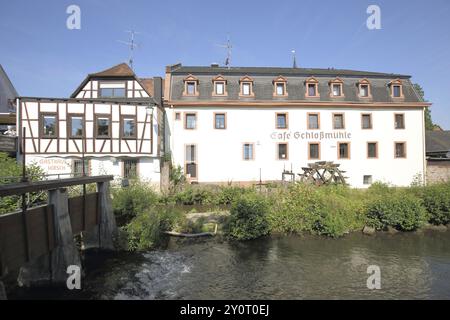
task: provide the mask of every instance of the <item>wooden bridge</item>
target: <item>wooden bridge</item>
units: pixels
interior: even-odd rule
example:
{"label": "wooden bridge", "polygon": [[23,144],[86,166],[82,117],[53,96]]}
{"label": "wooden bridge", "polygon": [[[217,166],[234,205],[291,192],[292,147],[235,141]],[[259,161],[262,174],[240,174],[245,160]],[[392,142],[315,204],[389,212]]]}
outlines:
{"label": "wooden bridge", "polygon": [[[82,233],[84,246],[89,248],[114,249],[114,240],[117,230],[109,190],[109,182],[114,178],[110,176],[94,176],[34,182],[24,182],[0,186],[0,197],[11,196],[21,196],[23,200],[22,211],[0,215],[0,299],[6,298],[2,277],[8,275],[18,275],[19,284],[29,286],[39,283],[66,284],[67,275],[66,270],[69,265],[76,265],[81,266],[79,251],[74,240],[75,235]],[[27,194],[43,191],[48,193],[48,202],[44,205],[32,208],[28,208],[25,201]],[[76,185],[83,186],[81,196],[69,198],[67,188]],[[96,192],[86,193],[86,185],[96,183]]]}

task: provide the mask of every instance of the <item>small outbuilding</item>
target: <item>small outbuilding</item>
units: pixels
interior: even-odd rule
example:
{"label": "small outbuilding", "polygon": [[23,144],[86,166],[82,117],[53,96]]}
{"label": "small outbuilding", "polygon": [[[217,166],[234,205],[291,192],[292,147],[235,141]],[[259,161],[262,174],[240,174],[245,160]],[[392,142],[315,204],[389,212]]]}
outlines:
{"label": "small outbuilding", "polygon": [[428,183],[440,182],[445,181],[450,181],[450,131],[426,131],[426,147],[427,169],[427,179]]}

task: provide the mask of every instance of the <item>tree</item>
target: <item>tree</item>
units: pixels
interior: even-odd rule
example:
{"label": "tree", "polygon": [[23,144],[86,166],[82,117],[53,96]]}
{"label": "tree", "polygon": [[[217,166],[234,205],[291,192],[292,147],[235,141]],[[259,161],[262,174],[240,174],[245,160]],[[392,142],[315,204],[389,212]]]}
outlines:
{"label": "tree", "polygon": [[[430,112],[429,107],[426,107],[425,110],[425,129],[428,130],[433,130],[438,126],[434,124],[433,123],[431,115],[431,110]],[[415,83],[417,84],[413,84],[415,90],[419,96],[423,101],[426,101],[424,97],[424,91],[422,87],[419,84]]]}

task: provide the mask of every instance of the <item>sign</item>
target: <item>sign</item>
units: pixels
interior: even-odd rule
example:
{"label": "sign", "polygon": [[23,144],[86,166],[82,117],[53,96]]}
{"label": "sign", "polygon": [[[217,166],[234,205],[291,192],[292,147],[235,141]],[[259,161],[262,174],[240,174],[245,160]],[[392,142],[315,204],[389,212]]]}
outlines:
{"label": "sign", "polygon": [[278,140],[282,141],[293,140],[312,140],[316,141],[321,140],[347,140],[351,139],[352,133],[345,131],[328,132],[320,131],[298,131],[294,132],[290,131],[284,131],[282,132],[272,132],[270,136],[271,140]]}

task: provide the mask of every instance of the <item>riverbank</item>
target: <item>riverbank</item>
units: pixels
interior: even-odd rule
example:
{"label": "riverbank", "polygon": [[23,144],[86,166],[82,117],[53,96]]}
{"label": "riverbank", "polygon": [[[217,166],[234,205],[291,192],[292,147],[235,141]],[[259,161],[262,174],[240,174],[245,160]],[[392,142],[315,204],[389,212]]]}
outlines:
{"label": "riverbank", "polygon": [[[166,195],[158,195],[143,183],[134,182],[127,188],[112,189],[113,203],[118,220],[122,221],[122,230],[129,250],[145,250],[159,247],[164,233],[168,231],[183,233],[213,232],[214,225],[198,212],[197,207],[212,214],[217,214],[218,232],[228,239],[239,240],[248,240],[272,234],[311,234],[336,238],[354,232],[360,232],[366,227],[374,230],[415,231],[427,225],[447,225],[450,221],[450,183],[427,186],[412,186],[408,188],[397,188],[382,184],[376,183],[366,190],[354,189],[343,186],[324,186],[318,187],[306,184],[268,185],[264,189],[254,188],[207,186],[184,186],[176,192]],[[193,214],[198,219],[190,219]]]}

